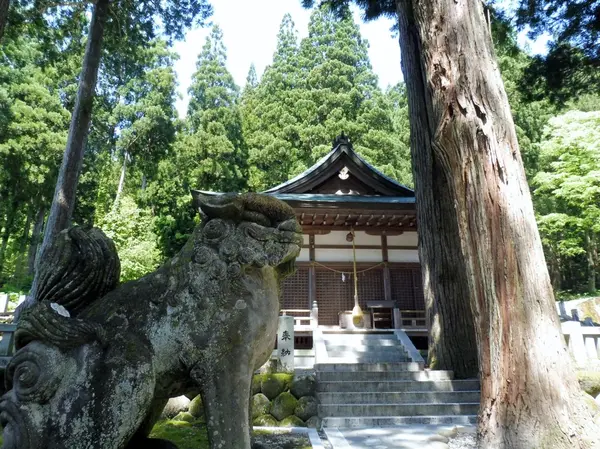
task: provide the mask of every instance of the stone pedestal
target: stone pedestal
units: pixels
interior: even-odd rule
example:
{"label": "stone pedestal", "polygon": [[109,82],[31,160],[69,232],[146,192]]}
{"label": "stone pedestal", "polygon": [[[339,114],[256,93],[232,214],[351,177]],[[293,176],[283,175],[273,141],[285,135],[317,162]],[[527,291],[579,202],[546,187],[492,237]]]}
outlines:
{"label": "stone pedestal", "polygon": [[8,294],[6,293],[0,293],[0,313],[4,313],[7,312],[8,302]]}

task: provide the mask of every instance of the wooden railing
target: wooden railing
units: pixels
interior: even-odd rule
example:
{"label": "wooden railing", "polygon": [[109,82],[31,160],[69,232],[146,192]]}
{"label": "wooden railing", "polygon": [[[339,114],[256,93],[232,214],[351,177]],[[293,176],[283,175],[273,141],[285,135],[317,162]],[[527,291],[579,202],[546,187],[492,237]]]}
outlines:
{"label": "wooden railing", "polygon": [[282,309],[280,315],[283,316],[294,316],[294,331],[296,332],[311,331],[318,324],[315,319],[311,314],[312,313],[311,309]]}
{"label": "wooden railing", "polygon": [[425,310],[399,310],[399,325],[400,326],[396,325],[397,328],[427,328],[426,314]]}
{"label": "wooden railing", "polygon": [[600,326],[582,326],[579,321],[566,321],[561,323],[561,328],[567,344],[568,349],[578,367],[583,369],[600,368]]}

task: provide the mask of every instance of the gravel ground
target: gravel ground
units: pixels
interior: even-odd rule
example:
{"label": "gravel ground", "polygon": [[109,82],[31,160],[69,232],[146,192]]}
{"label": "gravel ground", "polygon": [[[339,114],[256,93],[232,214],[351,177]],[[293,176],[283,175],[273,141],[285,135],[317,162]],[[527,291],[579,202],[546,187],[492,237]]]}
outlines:
{"label": "gravel ground", "polygon": [[449,440],[448,445],[449,449],[477,449],[476,442],[476,435],[468,433],[462,433],[464,434],[459,434],[455,437]]}

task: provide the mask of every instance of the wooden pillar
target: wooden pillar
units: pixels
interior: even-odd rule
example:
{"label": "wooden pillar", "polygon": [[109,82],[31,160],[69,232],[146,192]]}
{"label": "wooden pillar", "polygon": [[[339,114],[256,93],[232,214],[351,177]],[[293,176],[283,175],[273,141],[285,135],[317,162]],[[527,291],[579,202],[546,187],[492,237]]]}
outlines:
{"label": "wooden pillar", "polygon": [[384,292],[384,300],[392,300],[391,285],[391,277],[388,262],[389,261],[388,254],[387,235],[383,234],[381,236],[382,259],[385,264],[383,270]]}
{"label": "wooden pillar", "polygon": [[309,234],[309,258],[311,265],[309,268],[309,272],[308,276],[309,280],[309,289],[308,308],[312,310],[313,304],[316,300],[316,273],[315,266],[312,264],[315,260],[315,234]]}

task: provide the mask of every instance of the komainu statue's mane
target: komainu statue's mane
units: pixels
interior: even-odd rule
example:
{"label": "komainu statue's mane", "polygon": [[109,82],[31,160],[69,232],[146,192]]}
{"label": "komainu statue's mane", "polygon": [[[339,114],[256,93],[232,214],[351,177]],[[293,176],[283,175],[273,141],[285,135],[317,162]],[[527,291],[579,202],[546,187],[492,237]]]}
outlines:
{"label": "komainu statue's mane", "polygon": [[56,303],[66,308],[74,317],[90,304],[118,286],[120,271],[120,263],[114,243],[100,229],[76,226],[68,230],[62,231],[56,238],[39,265],[38,281],[33,296],[37,302]]}

